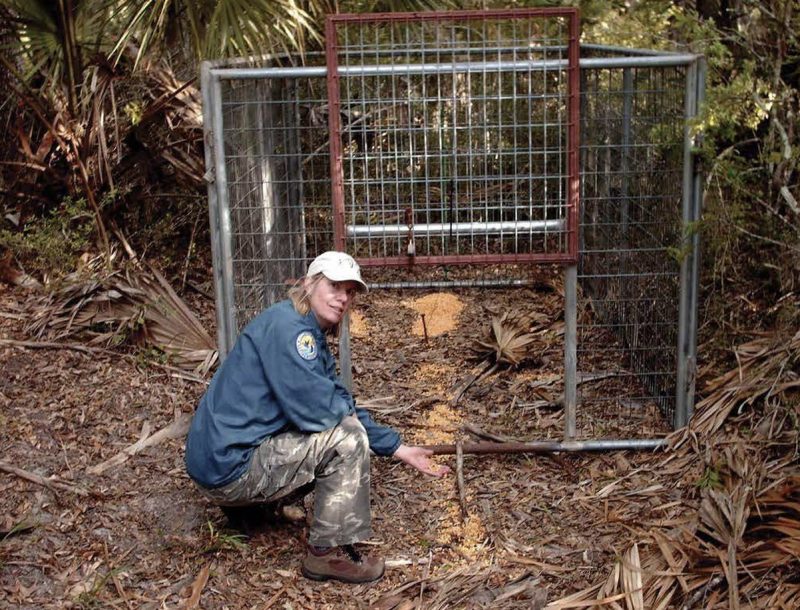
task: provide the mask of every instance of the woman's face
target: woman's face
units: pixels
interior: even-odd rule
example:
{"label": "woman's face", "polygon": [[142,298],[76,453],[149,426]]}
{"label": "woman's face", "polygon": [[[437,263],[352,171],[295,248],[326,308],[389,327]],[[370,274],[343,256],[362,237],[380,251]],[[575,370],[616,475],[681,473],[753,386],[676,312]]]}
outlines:
{"label": "woman's face", "polygon": [[317,280],[306,278],[306,288],[309,293],[309,300],[310,306],[321,328],[326,330],[339,323],[358,292],[359,284],[355,281],[333,282],[323,275]]}

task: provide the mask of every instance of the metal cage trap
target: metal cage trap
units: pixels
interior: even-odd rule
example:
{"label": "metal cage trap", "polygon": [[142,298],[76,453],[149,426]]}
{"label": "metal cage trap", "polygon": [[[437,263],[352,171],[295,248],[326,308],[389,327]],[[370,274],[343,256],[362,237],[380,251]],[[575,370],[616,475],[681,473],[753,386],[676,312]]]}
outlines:
{"label": "metal cage trap", "polygon": [[[393,280],[372,284],[376,287],[507,287],[525,285],[533,265],[556,265],[564,277],[564,439],[585,439],[584,448],[611,446],[580,413],[590,403],[631,413],[645,403],[654,404],[673,427],[687,423],[693,403],[699,242],[695,229],[701,208],[700,176],[694,159],[691,123],[703,98],[704,60],[695,55],[580,44],[577,9],[530,9],[520,10],[340,15],[328,17],[326,54],[295,67],[287,56],[258,61],[205,62],[201,70],[220,353],[223,358],[247,320],[285,295],[287,281],[300,277],[311,258],[328,249],[348,250],[363,266],[397,269]],[[602,392],[579,392],[580,382],[611,352],[621,365]],[[624,446],[654,446],[659,439],[617,439]],[[350,367],[346,339],[341,356],[344,377]]]}

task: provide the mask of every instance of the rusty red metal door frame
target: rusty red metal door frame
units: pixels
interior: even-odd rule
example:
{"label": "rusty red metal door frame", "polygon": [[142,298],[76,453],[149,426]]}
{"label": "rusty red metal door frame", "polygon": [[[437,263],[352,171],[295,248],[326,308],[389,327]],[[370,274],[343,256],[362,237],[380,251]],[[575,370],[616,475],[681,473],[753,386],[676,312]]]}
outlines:
{"label": "rusty red metal door frame", "polygon": [[575,8],[539,8],[528,9],[457,11],[439,11],[412,13],[389,13],[329,15],[326,22],[326,40],[328,111],[334,238],[335,247],[340,250],[346,250],[346,225],[341,114],[339,51],[337,27],[341,24],[359,24],[397,22],[434,21],[460,22],[485,19],[564,18],[568,32],[567,55],[567,149],[566,250],[558,252],[539,252],[491,254],[445,255],[407,257],[403,256],[357,259],[365,266],[420,264],[424,265],[449,264],[540,263],[553,263],[572,264],[578,260],[579,188],[579,104],[580,86],[579,63],[579,41],[580,33],[579,10]]}

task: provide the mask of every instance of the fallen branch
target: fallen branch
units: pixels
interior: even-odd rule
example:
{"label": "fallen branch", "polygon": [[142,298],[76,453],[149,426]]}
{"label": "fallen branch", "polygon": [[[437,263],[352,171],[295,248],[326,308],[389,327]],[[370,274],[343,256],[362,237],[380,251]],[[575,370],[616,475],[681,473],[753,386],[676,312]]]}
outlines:
{"label": "fallen branch", "polygon": [[111,350],[107,350],[100,348],[90,347],[79,344],[70,344],[53,342],[35,341],[26,341],[7,339],[0,339],[0,345],[6,345],[16,347],[24,347],[34,349],[64,349],[76,351],[89,354],[94,353],[102,353],[115,354]]}
{"label": "fallen branch", "polygon": [[484,360],[481,364],[474,368],[472,372],[453,390],[454,393],[450,403],[455,406],[459,401],[463,395],[473,383],[482,378],[487,377],[496,370],[498,365],[488,360]]}
{"label": "fallen branch", "polygon": [[[633,374],[627,371],[601,371],[599,372],[592,372],[578,373],[575,382],[576,386],[593,382],[600,381],[611,378],[630,376]],[[563,392],[552,400],[536,400],[529,402],[519,402],[515,404],[522,408],[553,408],[564,407],[565,397]]]}
{"label": "fallen branch", "polygon": [[183,610],[192,610],[198,607],[201,594],[207,583],[209,576],[209,566],[205,565],[200,571],[192,585],[191,595],[186,601],[185,605],[183,606]]}
{"label": "fallen branch", "polygon": [[[35,349],[63,349],[81,352],[87,354],[101,354],[129,360],[136,362],[137,358],[133,355],[129,354],[123,354],[109,349],[74,343],[67,343],[40,341],[27,341],[7,339],[0,338],[0,346],[4,345]],[[182,369],[168,365],[155,362],[148,362],[149,365],[162,369],[171,373],[173,377],[178,377],[185,380],[207,385],[208,381],[197,375]]]}
{"label": "fallen branch", "polygon": [[517,442],[512,439],[507,437],[490,433],[479,428],[472,424],[469,423],[462,425],[462,430],[470,433],[479,438],[500,443],[511,442]]}
{"label": "fallen branch", "polygon": [[70,492],[82,496],[88,495],[88,491],[79,487],[70,484],[62,480],[54,475],[48,478],[45,478],[39,475],[11,465],[0,460],[0,470],[45,487],[55,492],[60,490]]}
{"label": "fallen branch", "polygon": [[263,606],[263,610],[267,610],[272,607],[275,602],[277,601],[280,596],[284,594],[286,590],[286,586],[284,585],[274,594],[270,598]]}
{"label": "fallen branch", "polygon": [[146,447],[154,446],[165,440],[175,438],[179,438],[187,433],[191,420],[191,414],[185,413],[176,418],[170,425],[163,428],[151,435],[145,436],[135,443],[127,447],[111,458],[95,466],[91,467],[86,471],[90,474],[100,474],[111,467],[119,465],[123,463]]}
{"label": "fallen branch", "polygon": [[423,558],[413,559],[386,559],[385,564],[386,568],[393,568],[409,566],[416,565],[422,565],[429,564],[430,562],[429,558]]}

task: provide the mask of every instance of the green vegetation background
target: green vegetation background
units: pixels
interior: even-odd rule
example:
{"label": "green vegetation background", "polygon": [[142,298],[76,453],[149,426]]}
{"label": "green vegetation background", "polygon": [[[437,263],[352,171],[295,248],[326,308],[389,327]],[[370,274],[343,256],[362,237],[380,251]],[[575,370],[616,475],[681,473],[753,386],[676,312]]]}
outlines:
{"label": "green vegetation background", "polygon": [[505,8],[576,5],[582,10],[582,41],[703,53],[708,59],[707,103],[697,129],[703,132],[701,155],[705,173],[705,212],[699,228],[703,234],[701,342],[722,352],[758,330],[798,326],[797,284],[800,267],[800,208],[798,204],[798,93],[800,74],[800,10],[791,0],[604,1],[556,2],[424,0],[138,0],[0,0],[0,79],[4,92],[0,113],[5,136],[0,143],[0,268],[5,276],[18,270],[40,279],[56,280],[77,268],[87,257],[108,255],[124,236],[133,250],[182,282],[211,277],[201,131],[197,130],[198,104],[194,79],[200,59],[254,55],[274,51],[309,52],[321,49],[326,13],[465,8]]}

